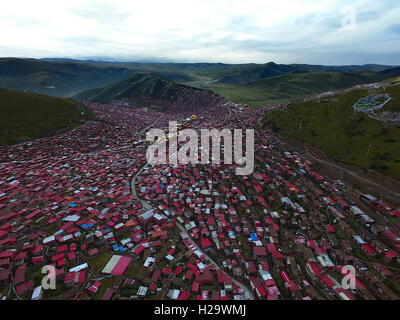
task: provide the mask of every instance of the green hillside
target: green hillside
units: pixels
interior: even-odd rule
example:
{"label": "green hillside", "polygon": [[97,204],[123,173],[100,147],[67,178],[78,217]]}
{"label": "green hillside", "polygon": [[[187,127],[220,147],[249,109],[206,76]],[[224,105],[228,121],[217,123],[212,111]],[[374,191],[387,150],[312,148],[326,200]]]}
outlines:
{"label": "green hillside", "polygon": [[247,85],[253,82],[267,79],[281,75],[293,73],[315,73],[338,72],[353,72],[368,71],[377,72],[384,71],[391,68],[391,67],[376,65],[350,66],[326,66],[318,65],[296,64],[287,65],[271,63],[261,65],[257,64],[233,66],[227,71],[222,74],[216,81],[217,83],[224,84]]}
{"label": "green hillside", "polygon": [[237,66],[232,68],[223,74],[222,73],[221,77],[215,82],[223,84],[228,84],[245,85],[258,80],[268,78],[290,72],[292,72],[296,69],[289,65],[279,65],[271,62],[264,65],[257,65],[257,64]]}
{"label": "green hillside", "polygon": [[322,150],[333,159],[356,165],[362,168],[369,168],[389,175],[400,180],[400,121],[388,122],[372,119],[369,113],[355,112],[352,107],[359,99],[371,95],[387,93],[393,99],[381,109],[374,111],[375,115],[381,117],[389,115],[400,116],[400,85],[397,84],[378,89],[356,88],[341,91],[335,95],[303,102],[291,104],[284,110],[267,112],[264,119],[264,123],[277,131],[311,142]]}
{"label": "green hillside", "polygon": [[202,63],[150,63],[128,62],[112,62],[90,61],[83,61],[67,59],[45,59],[48,61],[71,63],[80,63],[92,66],[103,67],[125,68],[137,72],[141,71],[154,73],[170,80],[181,82],[186,82],[199,81],[205,85],[209,82],[228,85],[246,85],[252,82],[287,73],[300,71],[301,72],[343,72],[372,71],[377,72],[393,68],[392,66],[370,64],[366,65],[333,66],[298,64],[277,64],[273,62],[262,64],[249,63],[245,64]]}
{"label": "green hillside", "polygon": [[60,98],[56,98],[38,94],[21,92],[3,89],[0,89],[0,145],[16,143],[57,133],[67,128],[73,127],[92,117],[91,111],[84,106],[70,99]]}
{"label": "green hillside", "polygon": [[137,73],[109,86],[85,91],[73,97],[78,100],[90,100],[102,103],[108,103],[113,100],[118,100],[125,99],[158,101],[161,103],[169,103],[176,100],[182,89],[201,90],[176,83],[151,73],[146,73]]}
{"label": "green hillside", "polygon": [[76,95],[84,91],[113,85],[131,75],[146,72],[150,72],[163,78],[193,87],[210,90],[222,95],[235,102],[246,104],[255,107],[268,103],[286,102],[312,94],[316,91],[334,90],[355,84],[378,81],[389,78],[393,78],[400,75],[396,70],[390,70],[391,66],[377,65],[347,66],[329,66],[298,64],[287,65],[271,63],[261,64],[186,63],[151,63],[84,61],[68,59],[48,59],[40,60],[30,59],[0,58],[0,86],[8,89],[38,93],[54,96],[69,97]]}
{"label": "green hillside", "polygon": [[133,72],[125,68],[120,68],[98,67],[80,63],[64,62],[51,62],[36,60],[30,60],[10,58],[2,58],[0,61],[0,87],[15,90],[26,91],[54,96],[60,96],[67,97],[86,89],[107,85],[119,80]]}
{"label": "green hillside", "polygon": [[359,84],[369,83],[383,80],[379,73],[369,72],[314,72],[308,73],[292,73],[274,77],[252,83],[249,87],[250,90],[254,89],[268,91],[271,97],[282,98],[305,97],[313,94],[332,90],[336,90],[350,87]]}
{"label": "green hillside", "polygon": [[243,85],[212,83],[205,84],[199,82],[191,83],[191,85],[214,91],[224,96],[237,103],[248,104],[252,107],[257,107],[269,103],[274,103],[289,102],[318,93],[345,88],[360,84],[377,82],[400,75],[400,69],[396,68],[379,72],[366,71],[344,72],[301,72],[297,71],[257,81],[247,85]]}

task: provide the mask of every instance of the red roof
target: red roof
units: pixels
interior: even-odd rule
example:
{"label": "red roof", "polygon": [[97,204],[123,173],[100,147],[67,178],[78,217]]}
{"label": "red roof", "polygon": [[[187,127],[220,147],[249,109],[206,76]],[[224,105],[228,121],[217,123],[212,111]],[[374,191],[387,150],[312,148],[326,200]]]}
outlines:
{"label": "red roof", "polygon": [[122,256],[121,256],[110,273],[110,274],[115,275],[123,275],[125,272],[132,259],[133,258]]}
{"label": "red roof", "polygon": [[325,227],[326,227],[327,232],[331,233],[335,233],[336,231],[334,227],[330,225],[326,225]]}
{"label": "red roof", "polygon": [[321,270],[318,265],[314,262],[308,262],[309,265],[314,274],[317,275],[321,274]]}
{"label": "red roof", "polygon": [[257,286],[256,288],[260,295],[260,296],[265,297],[267,296],[267,292],[265,288],[262,286]]}
{"label": "red roof", "polygon": [[83,270],[79,272],[78,271],[78,275],[76,279],[75,277],[75,283],[81,284],[85,282],[87,277],[87,270]]}
{"label": "red roof", "polygon": [[186,271],[184,279],[187,280],[191,280],[193,276],[193,270],[190,270],[190,269]]}
{"label": "red roof", "polygon": [[206,238],[201,238],[200,241],[200,243],[203,249],[206,249],[212,246],[212,241],[211,243],[210,239]]}
{"label": "red roof", "polygon": [[267,251],[265,247],[260,246],[256,246],[253,248],[253,252],[255,256],[267,256]]}
{"label": "red roof", "polygon": [[68,260],[71,261],[75,260],[76,258],[76,253],[74,252],[70,252],[68,255]]}
{"label": "red roof", "polygon": [[18,284],[25,281],[26,265],[22,265],[22,266],[17,267],[15,274],[14,280],[15,284]]}
{"label": "red roof", "polygon": [[75,272],[71,272],[67,273],[64,279],[64,283],[69,283],[74,281],[75,276]]}
{"label": "red roof", "polygon": [[193,282],[191,290],[193,292],[199,292],[200,284],[197,282]]}
{"label": "red roof", "polygon": [[111,288],[107,288],[107,289],[101,299],[102,300],[111,300],[113,293],[114,295],[114,290]]}
{"label": "red roof", "polygon": [[10,272],[10,270],[8,269],[3,269],[5,270],[0,270],[0,282],[7,280],[9,276]]}
{"label": "red roof", "polygon": [[17,253],[14,251],[6,251],[1,253],[0,254],[0,258],[9,258],[15,255]]}
{"label": "red roof", "polygon": [[392,251],[387,251],[383,254],[389,258],[398,258],[398,254]]}
{"label": "red roof", "polygon": [[161,274],[162,273],[158,270],[155,270],[152,275],[151,279],[154,281],[156,281],[160,278]]}
{"label": "red roof", "polygon": [[162,273],[166,274],[164,275],[168,275],[172,272],[171,271],[169,268],[165,267],[162,269]]}
{"label": "red roof", "polygon": [[175,269],[174,274],[177,276],[182,273],[183,269],[182,266],[179,266]]}
{"label": "red roof", "polygon": [[178,300],[188,300],[190,296],[190,295],[189,291],[185,290],[186,291],[182,291],[178,298]]}
{"label": "red roof", "polygon": [[376,251],[372,246],[368,244],[364,244],[363,246],[362,244],[363,249],[368,253],[376,253]]}
{"label": "red roof", "polygon": [[156,282],[152,282],[149,287],[150,292],[151,291],[155,291],[157,289],[157,285]]}
{"label": "red roof", "polygon": [[33,289],[34,284],[33,280],[29,280],[31,281],[28,281],[16,286],[16,292],[19,294],[23,294]]}
{"label": "red roof", "polygon": [[325,285],[331,288],[335,286],[335,283],[326,275],[321,275],[320,278]]}
{"label": "red roof", "polygon": [[64,258],[64,254],[63,253],[59,253],[61,254],[58,254],[52,257],[51,260],[53,262],[55,262],[63,258]]}

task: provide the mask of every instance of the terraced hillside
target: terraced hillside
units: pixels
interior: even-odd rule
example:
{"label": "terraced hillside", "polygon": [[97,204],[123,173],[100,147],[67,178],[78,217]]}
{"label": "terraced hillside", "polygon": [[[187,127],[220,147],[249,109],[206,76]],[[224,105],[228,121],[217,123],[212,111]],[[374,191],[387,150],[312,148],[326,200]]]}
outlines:
{"label": "terraced hillside", "polygon": [[75,126],[92,117],[91,111],[86,107],[71,99],[50,97],[44,95],[14,91],[12,90],[0,89],[0,145],[16,143],[53,134]]}
{"label": "terraced hillside", "polygon": [[[291,104],[280,110],[269,111],[265,114],[264,123],[275,130],[312,143],[333,159],[356,165],[362,168],[372,169],[391,176],[400,180],[400,85],[396,84],[376,88],[364,86],[358,86],[348,90],[344,90],[333,95]],[[353,107],[361,98],[381,94],[387,94],[393,99],[381,109],[370,112],[361,112]]]}

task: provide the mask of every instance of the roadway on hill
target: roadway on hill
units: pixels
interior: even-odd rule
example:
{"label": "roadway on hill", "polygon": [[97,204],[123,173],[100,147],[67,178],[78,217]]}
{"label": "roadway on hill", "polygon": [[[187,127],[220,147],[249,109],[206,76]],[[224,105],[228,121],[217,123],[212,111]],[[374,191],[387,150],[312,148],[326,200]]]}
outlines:
{"label": "roadway on hill", "polygon": [[[136,191],[136,181],[137,177],[141,174],[144,169],[149,163],[149,161],[144,165],[140,168],[140,169],[133,177],[131,181],[131,191],[133,196],[138,199],[138,197]],[[140,131],[138,135],[139,135],[139,140],[144,132],[148,129],[154,125],[162,118],[163,114],[161,114],[154,122],[142,129]],[[146,209],[150,209],[149,205],[146,201],[142,201],[143,207]]]}
{"label": "roadway on hill", "polygon": [[198,250],[203,254],[204,254],[209,261],[213,264],[214,264],[216,269],[221,271],[232,280],[233,283],[244,291],[245,300],[255,300],[254,296],[250,290],[244,285],[240,282],[236,280],[228,274],[219,266],[217,262],[216,262],[201,249],[192,238],[188,233],[186,229],[178,222],[176,222],[177,227],[188,236],[188,238],[190,241],[196,248]]}
{"label": "roadway on hill", "polygon": [[384,191],[397,197],[398,198],[400,198],[400,193],[394,190],[386,188],[380,184],[373,181],[369,179],[363,177],[359,174],[358,173],[351,170],[349,170],[327,160],[317,158],[309,153],[308,152],[308,156],[312,158],[312,159],[316,161],[345,172],[345,173],[350,175],[361,181],[365,182],[374,186]]}
{"label": "roadway on hill", "polygon": [[347,167],[341,165],[329,160],[316,157],[311,153],[306,151],[303,146],[303,142],[293,137],[285,136],[280,135],[282,134],[274,134],[277,140],[286,144],[289,145],[296,150],[301,152],[305,157],[318,163],[325,166],[338,171],[344,174],[346,180],[348,180],[349,176],[360,183],[368,185],[375,189],[375,192],[380,193],[385,192],[385,197],[389,197],[394,202],[398,203],[400,198],[400,194],[395,187],[391,188],[387,185],[383,185],[382,181],[374,179],[370,179],[361,174],[357,171]]}

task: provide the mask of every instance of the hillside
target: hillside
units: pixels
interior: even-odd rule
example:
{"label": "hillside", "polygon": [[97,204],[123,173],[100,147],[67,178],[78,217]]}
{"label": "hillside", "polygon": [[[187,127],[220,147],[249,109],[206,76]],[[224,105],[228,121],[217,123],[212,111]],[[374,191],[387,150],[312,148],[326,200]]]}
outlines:
{"label": "hillside", "polygon": [[316,93],[347,88],[359,84],[379,82],[388,78],[392,78],[396,75],[400,75],[400,69],[386,70],[388,71],[378,72],[365,71],[359,72],[311,72],[303,73],[297,72],[274,77],[252,83],[248,86],[250,90],[263,90],[269,93],[272,98],[282,98],[304,97]]}
{"label": "hillside", "polygon": [[155,105],[164,107],[177,100],[178,97],[184,94],[187,90],[196,91],[205,91],[176,83],[151,73],[142,73],[137,73],[109,86],[85,91],[73,97],[78,100],[90,100],[102,103],[108,103],[114,100],[120,100],[127,99],[139,103],[147,102],[147,105]]}
{"label": "hillside", "polygon": [[270,103],[274,103],[289,102],[318,93],[345,88],[359,84],[378,82],[395,77],[400,75],[400,69],[396,68],[379,72],[365,71],[343,72],[304,72],[296,71],[258,81],[246,85],[242,85],[211,83],[206,84],[196,83],[191,85],[214,91],[224,96],[237,103],[248,104],[252,107],[256,107]]}
{"label": "hillside", "polygon": [[279,65],[272,62],[263,65],[246,65],[234,67],[229,70],[223,74],[220,78],[216,80],[216,83],[225,84],[229,84],[244,85],[258,80],[267,78],[275,76],[294,71],[295,69],[288,65]]}
{"label": "hillside", "polygon": [[[291,104],[282,110],[268,111],[264,118],[264,123],[275,130],[310,142],[322,150],[333,159],[356,165],[362,168],[372,169],[391,176],[400,180],[400,84],[391,85],[386,83],[386,86],[375,89],[367,86],[358,86],[348,90],[343,90],[331,95]],[[381,94],[387,94],[392,99],[382,108],[372,111],[371,106],[375,106],[384,102],[386,97]],[[373,95],[375,100],[368,98],[359,101],[359,99]],[[358,108],[353,109],[353,105],[357,103]]]}
{"label": "hillside", "polygon": [[[298,64],[287,65],[271,63],[261,64],[233,64],[211,63],[155,63],[84,61],[69,59],[44,59],[40,60],[28,59],[2,58],[0,62],[0,87],[16,90],[40,93],[53,96],[71,97],[81,92],[95,88],[101,88],[112,85],[135,73],[150,72],[163,78],[193,87],[209,90],[226,97],[234,102],[248,104],[253,107],[259,106],[267,103],[285,102],[312,94],[316,91],[333,90],[356,84],[384,80],[380,77],[376,81],[372,76],[367,80],[361,76],[372,72],[385,74],[384,79],[397,77],[400,73],[391,74],[390,66],[378,65],[350,66],[329,66]],[[94,96],[100,91],[95,90]],[[327,73],[339,73],[329,75]]]}
{"label": "hillside", "polygon": [[353,66],[326,66],[318,65],[296,64],[286,65],[271,62],[263,65],[256,64],[252,65],[234,66],[218,78],[215,83],[226,84],[245,85],[257,81],[285,74],[294,73],[301,73],[310,72],[314,73],[331,72],[350,72],[367,71],[378,72],[393,68],[388,66],[373,65]]}
{"label": "hillside", "polygon": [[76,126],[86,119],[91,118],[92,114],[86,107],[70,99],[60,98],[56,98],[38,94],[21,92],[4,89],[0,89],[0,145],[16,143],[53,134],[68,128]]}
{"label": "hillside", "polygon": [[44,94],[54,96],[63,96],[67,97],[86,89],[102,86],[112,83],[121,79],[132,72],[124,68],[97,67],[80,63],[64,62],[51,62],[36,60],[31,60],[8,58],[4,58],[0,60],[0,87],[10,89]]}

